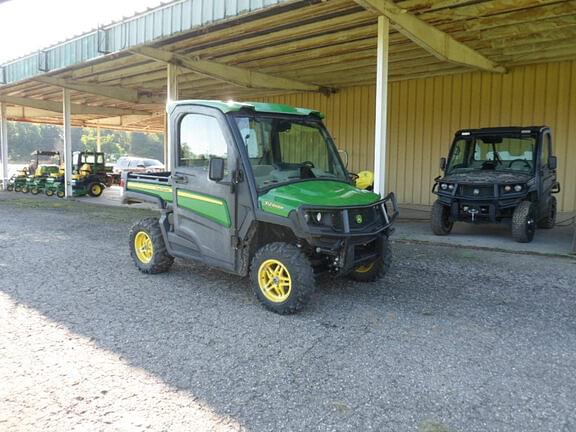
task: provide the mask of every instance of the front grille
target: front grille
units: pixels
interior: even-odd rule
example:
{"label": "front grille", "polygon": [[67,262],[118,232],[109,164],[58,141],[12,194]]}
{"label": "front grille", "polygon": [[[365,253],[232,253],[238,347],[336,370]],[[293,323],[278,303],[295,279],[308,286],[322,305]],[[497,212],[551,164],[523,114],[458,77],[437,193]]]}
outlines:
{"label": "front grille", "polygon": [[[494,197],[494,186],[486,186],[464,185],[460,185],[460,191],[461,195],[465,196],[476,197]],[[473,193],[476,189],[479,193]]]}

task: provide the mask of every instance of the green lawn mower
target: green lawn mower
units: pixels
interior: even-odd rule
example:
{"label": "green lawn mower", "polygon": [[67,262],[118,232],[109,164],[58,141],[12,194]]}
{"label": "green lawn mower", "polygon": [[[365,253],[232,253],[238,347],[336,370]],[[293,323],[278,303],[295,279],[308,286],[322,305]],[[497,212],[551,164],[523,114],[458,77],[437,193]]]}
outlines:
{"label": "green lawn mower", "polygon": [[[37,194],[44,191],[46,180],[52,174],[58,173],[61,162],[60,152],[37,150],[31,154],[32,158],[29,168],[29,172],[34,174],[29,175],[26,180],[21,189],[21,192],[27,193]],[[56,158],[57,163],[53,163]]]}
{"label": "green lawn mower", "polygon": [[28,177],[28,168],[24,167],[16,172],[8,181],[7,190],[10,191],[21,192],[22,189],[26,184]]}

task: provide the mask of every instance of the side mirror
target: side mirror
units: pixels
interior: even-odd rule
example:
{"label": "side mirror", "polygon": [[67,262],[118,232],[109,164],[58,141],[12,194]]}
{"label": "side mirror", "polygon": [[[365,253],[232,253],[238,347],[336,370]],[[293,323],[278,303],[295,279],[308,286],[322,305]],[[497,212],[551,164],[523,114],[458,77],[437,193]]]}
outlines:
{"label": "side mirror", "polygon": [[549,156],[548,163],[549,169],[554,171],[555,170],[557,169],[557,157],[555,156]]}
{"label": "side mirror", "polygon": [[440,160],[440,168],[443,172],[446,169],[447,161],[445,157],[441,157]]}
{"label": "side mirror", "polygon": [[348,167],[348,163],[349,159],[348,154],[346,150],[339,149],[338,152],[346,168]]}
{"label": "side mirror", "polygon": [[211,158],[209,162],[209,179],[213,181],[221,181],[224,177],[225,160],[221,158]]}

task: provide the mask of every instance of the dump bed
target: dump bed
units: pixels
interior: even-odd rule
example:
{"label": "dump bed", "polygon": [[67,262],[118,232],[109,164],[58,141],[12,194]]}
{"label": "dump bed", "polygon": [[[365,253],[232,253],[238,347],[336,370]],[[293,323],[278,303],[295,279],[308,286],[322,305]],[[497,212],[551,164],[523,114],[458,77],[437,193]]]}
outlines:
{"label": "dump bed", "polygon": [[144,202],[151,202],[159,205],[164,208],[173,201],[172,185],[171,178],[171,172],[165,172],[140,174],[142,173],[129,173],[123,174],[121,184],[123,187],[123,203]]}

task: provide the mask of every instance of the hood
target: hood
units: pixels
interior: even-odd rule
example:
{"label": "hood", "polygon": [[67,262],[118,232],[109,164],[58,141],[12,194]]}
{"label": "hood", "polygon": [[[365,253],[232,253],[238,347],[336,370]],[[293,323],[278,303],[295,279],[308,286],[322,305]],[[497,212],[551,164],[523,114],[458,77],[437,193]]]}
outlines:
{"label": "hood", "polygon": [[286,217],[293,210],[295,210],[302,205],[309,205],[341,207],[363,205],[368,205],[379,200],[380,196],[378,194],[368,191],[359,189],[349,184],[341,182],[328,180],[311,180],[280,186],[269,191],[265,194],[259,197],[260,207],[267,212]]}
{"label": "hood", "polygon": [[500,183],[525,183],[533,176],[530,174],[518,172],[518,173],[505,172],[489,171],[472,171],[470,172],[450,174],[440,179],[441,182],[451,183],[472,184],[481,184],[485,183],[489,184]]}

